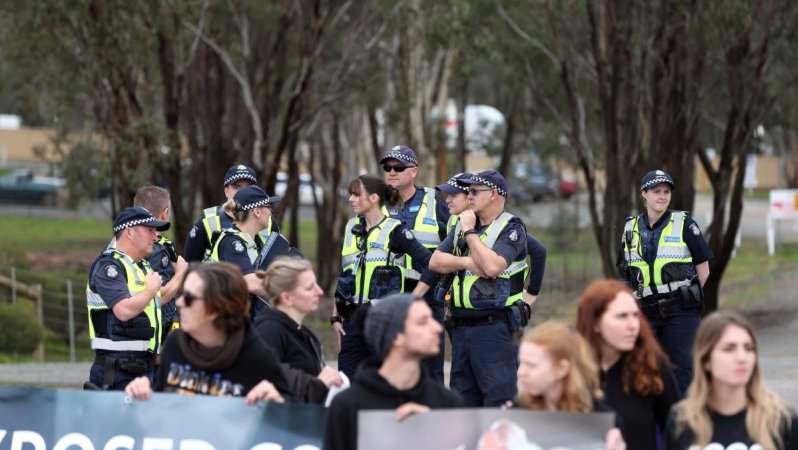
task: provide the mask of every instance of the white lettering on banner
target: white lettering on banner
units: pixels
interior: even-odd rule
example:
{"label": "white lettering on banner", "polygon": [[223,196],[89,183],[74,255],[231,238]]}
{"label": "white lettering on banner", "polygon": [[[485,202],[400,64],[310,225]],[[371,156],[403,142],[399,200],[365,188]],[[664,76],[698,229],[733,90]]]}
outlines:
{"label": "white lettering on banner", "polygon": [[173,450],[173,439],[157,438],[148,438],[146,437],[143,439],[142,450]]}
{"label": "white lettering on banner", "polygon": [[60,438],[53,448],[53,450],[67,450],[74,446],[78,446],[82,450],[95,450],[94,446],[87,436],[79,433],[69,433]]}
{"label": "white lettering on banner", "polygon": [[42,436],[35,432],[31,431],[14,431],[12,434],[10,450],[23,450],[23,444],[32,444],[35,450],[46,450],[46,445]]}
{"label": "white lettering on banner", "polygon": [[212,444],[202,440],[190,439],[181,440],[179,450],[215,450]]}
{"label": "white lettering on banner", "polygon": [[133,450],[135,445],[135,440],[133,437],[124,435],[120,435],[111,437],[103,448],[103,450],[117,450],[121,449],[128,450]]}
{"label": "white lettering on banner", "polygon": [[[10,450],[32,450],[24,444],[32,446],[34,450],[47,450],[47,446],[43,437],[38,432],[19,430],[11,432],[11,439]],[[70,433],[61,437],[55,444],[52,450],[72,450],[72,446],[83,450],[95,450],[95,446],[87,436],[81,433]],[[101,448],[105,450],[135,450],[136,441],[133,437],[125,435],[117,435],[111,437]],[[175,450],[173,439],[144,437],[141,450]],[[203,440],[195,439],[184,439],[179,441],[178,450],[216,450],[213,445]],[[249,450],[284,450],[280,444],[267,442],[255,445]],[[321,450],[317,446],[311,445],[300,445],[292,450]],[[9,431],[0,429],[0,443],[2,443]]]}

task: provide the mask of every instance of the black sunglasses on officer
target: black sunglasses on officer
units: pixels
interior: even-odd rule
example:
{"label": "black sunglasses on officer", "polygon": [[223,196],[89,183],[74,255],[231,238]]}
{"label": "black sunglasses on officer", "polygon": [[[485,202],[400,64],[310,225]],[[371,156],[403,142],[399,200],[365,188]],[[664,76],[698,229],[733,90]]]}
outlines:
{"label": "black sunglasses on officer", "polygon": [[383,171],[387,173],[391,172],[392,170],[397,173],[401,173],[405,171],[407,168],[417,167],[413,165],[404,166],[406,165],[399,165],[383,164],[382,167]]}

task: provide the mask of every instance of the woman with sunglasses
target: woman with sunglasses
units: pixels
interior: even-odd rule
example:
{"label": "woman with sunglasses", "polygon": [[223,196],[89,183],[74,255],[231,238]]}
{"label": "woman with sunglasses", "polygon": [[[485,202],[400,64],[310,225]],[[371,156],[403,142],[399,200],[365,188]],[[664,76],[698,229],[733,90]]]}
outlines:
{"label": "woman with sunglasses", "polygon": [[280,257],[274,261],[266,272],[259,272],[263,277],[263,285],[272,306],[259,316],[254,325],[255,332],[276,352],[279,361],[284,365],[288,382],[297,401],[320,404],[326,399],[329,388],[333,386],[339,386],[344,382],[339,371],[325,365],[321,345],[315,334],[303,325],[304,318],[318,309],[320,298],[323,292],[317,283],[310,260],[290,257]]}
{"label": "woman with sunglasses", "polygon": [[705,449],[748,449],[789,450],[798,449],[798,432],[795,415],[778,395],[766,387],[758,364],[756,336],[749,322],[737,314],[724,311],[714,313],[703,319],[696,335],[693,351],[694,365],[698,368],[685,398],[673,408],[666,430],[666,448],[670,450]]}
{"label": "woman with sunglasses", "polygon": [[331,321],[338,338],[339,347],[338,368],[351,378],[357,367],[369,354],[359,326],[353,326],[356,310],[373,300],[404,291],[405,268],[404,259],[406,254],[425,267],[416,290],[422,286],[434,286],[438,276],[427,268],[431,253],[415,239],[413,232],[404,228],[400,221],[385,216],[382,208],[386,203],[401,204],[398,191],[379,177],[372,175],[362,175],[350,182],[348,189],[350,203],[356,215],[346,224],[342,254],[342,267],[335,294],[336,298]]}
{"label": "woman with sunglasses", "polygon": [[[246,404],[253,404],[260,400],[283,402],[290,390],[274,352],[262,342],[252,328],[248,319],[249,301],[247,286],[238,268],[226,262],[192,266],[183,282],[182,293],[176,300],[181,327],[170,334],[163,348],[160,367],[155,377],[154,390],[192,395],[233,396],[245,397]],[[140,377],[133,380],[126,388],[126,394],[141,399],[150,399],[153,389],[148,377]]]}
{"label": "woman with sunglasses", "polygon": [[[537,326],[523,337],[519,350],[519,366],[517,371],[519,390],[515,406],[538,410],[591,413],[595,411],[611,411],[602,401],[603,395],[600,385],[598,367],[589,347],[581,335],[564,324],[554,321],[547,321]],[[604,436],[607,450],[616,449],[621,450],[625,449],[625,443],[618,428],[613,428]]]}
{"label": "woman with sunglasses", "polygon": [[259,186],[251,185],[242,188],[236,192],[233,198],[224,204],[224,210],[232,215],[234,219],[234,223],[232,227],[223,231],[213,247],[209,260],[215,262],[228,262],[238,266],[244,276],[252,301],[249,314],[251,319],[261,312],[266,309],[266,303],[258,297],[265,295],[261,279],[255,273],[260,264],[264,243],[258,237],[258,233],[269,226],[272,213],[272,206],[282,200],[278,197],[269,196]]}
{"label": "woman with sunglasses", "polygon": [[663,430],[671,407],[679,400],[679,387],[666,357],[656,341],[645,317],[641,314],[635,298],[627,286],[621,280],[596,280],[586,288],[580,299],[577,314],[577,329],[592,347],[600,367],[606,403],[618,414],[620,428],[629,449],[640,450],[653,450],[657,449],[658,433]]}

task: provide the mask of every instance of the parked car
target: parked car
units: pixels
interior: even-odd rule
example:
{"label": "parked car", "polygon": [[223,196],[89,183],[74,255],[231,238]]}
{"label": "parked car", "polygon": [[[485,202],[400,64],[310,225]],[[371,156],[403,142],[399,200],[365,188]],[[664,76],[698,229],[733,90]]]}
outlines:
{"label": "parked car", "polygon": [[[313,205],[314,203],[313,196],[315,191],[316,198],[320,199],[323,194],[323,190],[320,186],[312,184],[312,178],[310,174],[304,173],[299,173],[299,205]],[[278,172],[275,188],[275,195],[282,197],[284,197],[286,192],[288,181],[288,175],[284,172]]]}
{"label": "parked car", "polygon": [[28,169],[18,169],[0,177],[0,201],[11,203],[40,204],[54,204],[56,199],[56,193],[64,186],[65,181],[60,178],[34,175],[32,171]]}
{"label": "parked car", "polygon": [[559,175],[555,173],[547,166],[533,162],[516,164],[510,177],[510,185],[511,193],[519,202],[536,202],[560,197],[567,198],[576,193],[577,187],[576,181],[572,178]]}

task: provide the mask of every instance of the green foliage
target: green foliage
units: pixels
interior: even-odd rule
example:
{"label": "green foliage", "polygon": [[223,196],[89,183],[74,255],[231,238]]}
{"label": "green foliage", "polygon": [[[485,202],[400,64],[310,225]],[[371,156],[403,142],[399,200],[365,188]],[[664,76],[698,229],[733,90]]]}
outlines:
{"label": "green foliage", "polygon": [[0,343],[0,349],[6,353],[32,353],[43,339],[43,329],[37,322],[30,308],[26,305],[21,303],[16,305],[10,305],[0,304]]}

